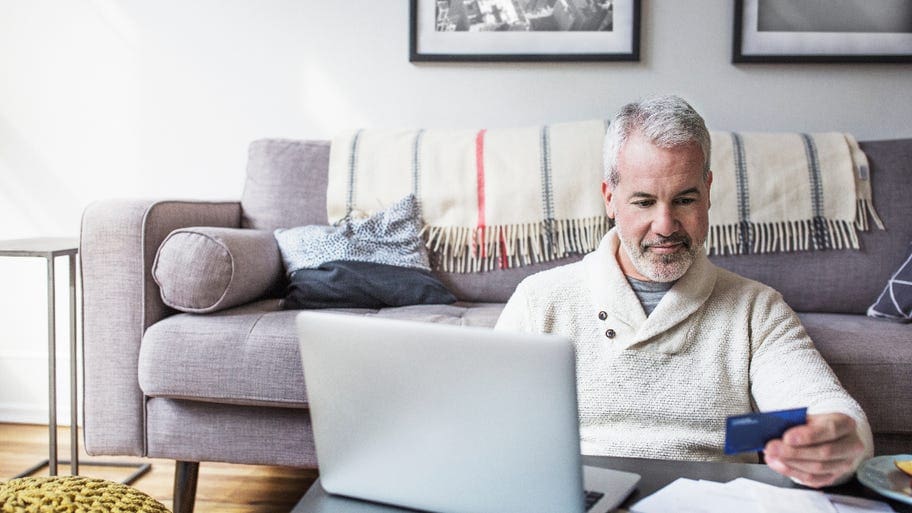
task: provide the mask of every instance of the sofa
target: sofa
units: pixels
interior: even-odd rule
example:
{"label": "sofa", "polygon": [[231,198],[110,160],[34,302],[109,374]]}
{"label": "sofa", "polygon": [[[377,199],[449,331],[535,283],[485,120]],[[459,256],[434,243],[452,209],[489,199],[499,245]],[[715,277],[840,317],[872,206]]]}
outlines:
{"label": "sofa", "polygon": [[[239,201],[108,200],[92,203],[83,213],[80,244],[83,311],[85,448],[91,455],[132,455],[176,460],[174,511],[192,511],[199,462],[226,462],[315,468],[317,464],[307,408],[308,404],[293,321],[297,311],[282,309],[284,274],[275,267],[279,257],[272,234],[274,229],[327,223],[326,194],[330,144],[326,141],[263,139],[250,144],[246,183]],[[716,264],[775,287],[798,313],[820,351],[850,393],[861,403],[872,425],[877,454],[907,452],[912,448],[912,326],[865,316],[865,312],[908,252],[912,231],[912,139],[861,142],[870,162],[874,201],[887,229],[860,232],[861,249],[712,257]],[[354,314],[473,326],[494,326],[505,301],[524,276],[580,259],[578,254],[524,267],[475,273],[435,273],[458,299],[457,303],[347,310]],[[218,250],[230,265],[217,276],[225,285],[211,298],[184,298],[204,305],[179,311],[166,305],[154,272],[162,272],[159,250],[164,240],[182,234]]]}

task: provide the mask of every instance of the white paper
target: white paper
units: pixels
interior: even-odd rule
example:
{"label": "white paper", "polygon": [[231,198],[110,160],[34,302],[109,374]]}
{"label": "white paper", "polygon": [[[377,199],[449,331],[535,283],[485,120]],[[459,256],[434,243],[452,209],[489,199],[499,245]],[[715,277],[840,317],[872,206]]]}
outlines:
{"label": "white paper", "polygon": [[651,495],[639,501],[630,508],[630,513],[665,513],[671,511],[683,513],[866,513],[894,512],[887,503],[849,496],[829,495],[814,490],[782,488],[740,477],[727,483],[680,478]]}
{"label": "white paper", "polygon": [[763,513],[752,502],[748,497],[747,501],[737,493],[724,489],[721,483],[708,484],[704,481],[697,481],[684,478],[680,478],[655,493],[639,501],[630,508],[630,513],[667,513],[671,511],[681,513],[714,513],[719,512],[729,513],[737,511],[739,513]]}
{"label": "white paper", "polygon": [[771,487],[775,490],[763,490],[755,489],[754,496],[761,506],[763,513],[837,513],[836,509],[822,492],[808,490]]}
{"label": "white paper", "polygon": [[895,510],[887,503],[869,499],[842,495],[828,494],[829,499],[836,509],[837,513],[895,513]]}

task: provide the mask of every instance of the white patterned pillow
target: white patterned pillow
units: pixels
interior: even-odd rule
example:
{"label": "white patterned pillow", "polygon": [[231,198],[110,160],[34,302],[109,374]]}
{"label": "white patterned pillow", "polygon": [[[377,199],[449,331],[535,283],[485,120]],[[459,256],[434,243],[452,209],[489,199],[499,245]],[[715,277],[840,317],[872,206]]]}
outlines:
{"label": "white patterned pillow", "polygon": [[883,291],[874,304],[869,307],[866,315],[874,317],[889,319],[902,322],[912,322],[912,245],[910,245],[909,253],[903,263],[896,272],[892,275]]}
{"label": "white patterned pillow", "polygon": [[326,262],[339,261],[357,261],[419,269],[429,271],[430,267],[426,248],[420,237],[421,226],[420,211],[415,196],[411,194],[382,211],[364,219],[344,219],[335,226],[309,225],[288,229],[279,229],[274,232],[288,276],[299,269],[315,269]]}

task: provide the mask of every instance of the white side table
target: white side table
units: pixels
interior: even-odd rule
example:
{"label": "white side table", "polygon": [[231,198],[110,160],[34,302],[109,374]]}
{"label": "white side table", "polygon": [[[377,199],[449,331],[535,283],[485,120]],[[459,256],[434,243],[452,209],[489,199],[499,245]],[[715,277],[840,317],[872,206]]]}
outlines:
{"label": "white side table", "polygon": [[[51,476],[58,475],[58,463],[65,464],[69,463],[71,467],[71,475],[79,475],[78,445],[77,354],[76,313],[76,256],[78,252],[78,240],[74,238],[32,238],[0,241],[0,257],[39,257],[47,260],[48,366],[49,400],[49,458],[19,474],[15,478],[28,476],[47,466]],[[70,461],[58,461],[57,424],[56,335],[56,318],[55,297],[56,285],[55,258],[68,255],[69,267],[69,302],[70,336],[69,340],[70,360],[70,372],[71,456]],[[139,469],[122,482],[128,485],[150,469],[150,464],[140,464],[113,462],[91,462],[91,465],[137,468]]]}

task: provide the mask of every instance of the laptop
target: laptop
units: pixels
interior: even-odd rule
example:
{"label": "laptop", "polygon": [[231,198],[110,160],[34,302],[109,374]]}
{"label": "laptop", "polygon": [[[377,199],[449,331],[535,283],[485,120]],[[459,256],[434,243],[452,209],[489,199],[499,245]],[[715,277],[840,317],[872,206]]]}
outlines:
{"label": "laptop", "polygon": [[310,311],[298,314],[296,319],[321,485],[329,493],[403,507],[442,513],[548,512],[555,513],[610,512],[629,495],[641,477],[637,474],[585,466],[581,463],[575,372],[575,354],[570,340],[561,336],[497,331],[487,329]]}

